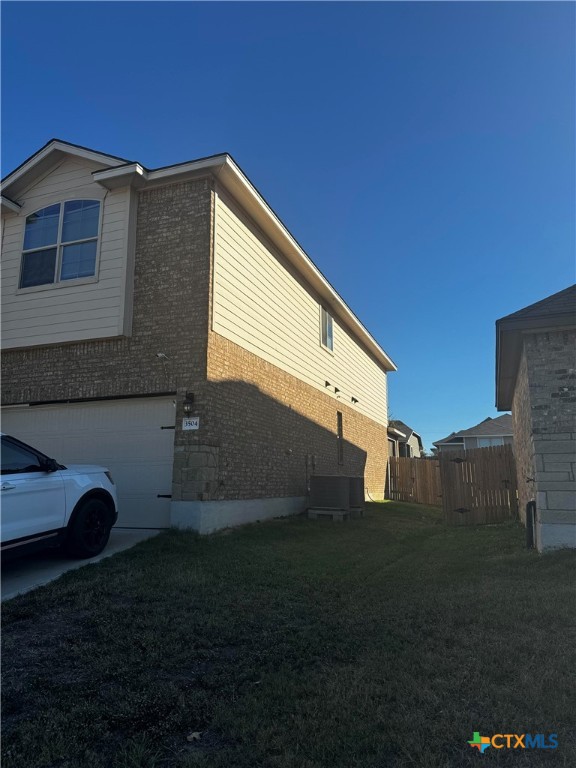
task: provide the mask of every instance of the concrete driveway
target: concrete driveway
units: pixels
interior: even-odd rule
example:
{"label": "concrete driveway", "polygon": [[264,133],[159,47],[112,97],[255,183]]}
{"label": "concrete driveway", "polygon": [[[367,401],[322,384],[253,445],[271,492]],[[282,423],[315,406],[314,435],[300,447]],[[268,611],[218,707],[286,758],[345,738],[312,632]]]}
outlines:
{"label": "concrete driveway", "polygon": [[86,564],[93,563],[127,549],[142,541],[152,537],[160,532],[156,529],[140,529],[112,528],[108,545],[100,555],[86,560],[76,560],[66,557],[57,549],[31,554],[2,565],[1,599],[6,600],[27,592],[56,579],[67,571],[79,568]]}

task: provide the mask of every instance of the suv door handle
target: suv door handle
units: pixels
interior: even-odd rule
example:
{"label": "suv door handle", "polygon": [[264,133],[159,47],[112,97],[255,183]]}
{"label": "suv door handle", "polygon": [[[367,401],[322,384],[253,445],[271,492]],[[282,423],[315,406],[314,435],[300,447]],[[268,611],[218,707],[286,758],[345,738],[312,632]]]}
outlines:
{"label": "suv door handle", "polygon": [[14,489],[16,486],[10,483],[6,482],[0,486],[0,490],[4,491]]}

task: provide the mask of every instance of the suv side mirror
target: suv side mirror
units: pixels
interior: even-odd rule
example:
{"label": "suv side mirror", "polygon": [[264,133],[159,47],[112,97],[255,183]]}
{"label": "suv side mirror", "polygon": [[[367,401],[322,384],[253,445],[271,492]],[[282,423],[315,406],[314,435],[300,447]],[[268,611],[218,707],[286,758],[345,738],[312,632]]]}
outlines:
{"label": "suv side mirror", "polygon": [[40,466],[43,471],[51,473],[56,471],[61,467],[56,460],[52,458],[49,458]]}

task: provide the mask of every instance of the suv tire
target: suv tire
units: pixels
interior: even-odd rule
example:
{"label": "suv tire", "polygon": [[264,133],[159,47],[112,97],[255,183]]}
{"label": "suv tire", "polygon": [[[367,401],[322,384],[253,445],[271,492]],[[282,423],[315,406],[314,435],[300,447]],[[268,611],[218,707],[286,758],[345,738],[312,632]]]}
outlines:
{"label": "suv tire", "polygon": [[80,558],[88,558],[96,556],[102,552],[108,541],[112,524],[112,517],[109,507],[103,500],[96,498],[89,498],[81,503],[71,520],[65,544],[66,551],[69,555]]}

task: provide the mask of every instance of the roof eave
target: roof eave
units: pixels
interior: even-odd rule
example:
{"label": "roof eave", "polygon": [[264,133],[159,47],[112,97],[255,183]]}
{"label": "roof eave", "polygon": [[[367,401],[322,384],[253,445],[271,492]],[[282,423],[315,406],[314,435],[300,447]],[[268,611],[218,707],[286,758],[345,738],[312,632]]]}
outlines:
{"label": "roof eave", "polygon": [[21,206],[16,202],[12,200],[4,195],[1,195],[1,208],[3,213],[17,213],[21,210]]}
{"label": "roof eave", "polygon": [[252,218],[281,249],[283,253],[318,293],[327,305],[326,309],[331,309],[342,319],[378,362],[383,369],[388,372],[396,371],[397,367],[318,269],[232,158],[227,154],[226,161],[219,171],[218,178],[234,196],[238,198]]}
{"label": "roof eave", "polygon": [[129,186],[140,188],[144,186],[148,179],[148,172],[139,163],[132,163],[113,168],[93,172],[92,177],[97,183],[109,190]]}

